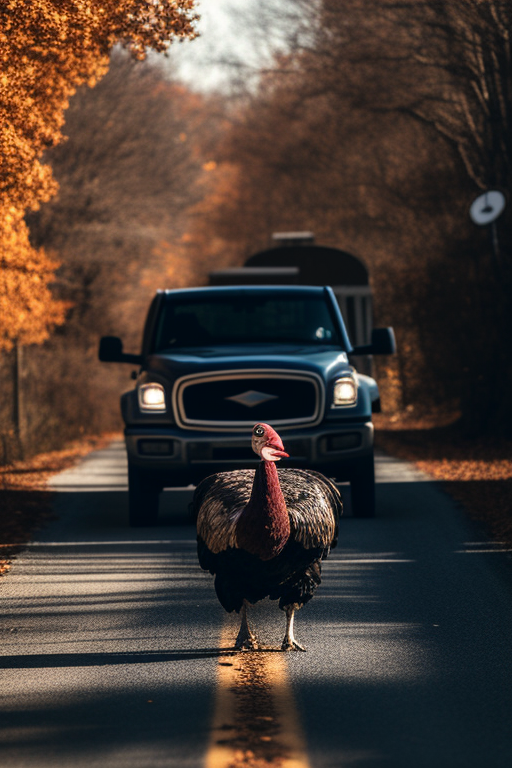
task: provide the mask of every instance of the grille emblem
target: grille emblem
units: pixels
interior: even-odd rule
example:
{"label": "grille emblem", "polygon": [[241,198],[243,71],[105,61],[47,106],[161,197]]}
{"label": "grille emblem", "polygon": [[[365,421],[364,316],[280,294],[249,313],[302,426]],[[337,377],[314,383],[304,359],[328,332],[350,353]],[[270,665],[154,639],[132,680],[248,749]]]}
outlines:
{"label": "grille emblem", "polygon": [[278,399],[278,396],[273,395],[253,390],[250,390],[234,396],[223,398],[226,400],[230,400],[247,407],[251,408],[274,399]]}

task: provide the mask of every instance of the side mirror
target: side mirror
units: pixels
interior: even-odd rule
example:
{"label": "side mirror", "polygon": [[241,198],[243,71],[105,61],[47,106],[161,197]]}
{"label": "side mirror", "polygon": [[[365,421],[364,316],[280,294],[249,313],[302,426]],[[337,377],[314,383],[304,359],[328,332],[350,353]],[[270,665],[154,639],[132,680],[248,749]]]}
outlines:
{"label": "side mirror", "polygon": [[120,338],[113,336],[105,336],[100,339],[98,357],[101,362],[117,362],[141,364],[142,362],[142,356],[140,355],[128,354],[123,352],[123,344]]}
{"label": "side mirror", "polygon": [[387,328],[376,328],[372,330],[371,344],[362,346],[355,347],[350,354],[354,355],[365,355],[374,354],[381,355],[396,354],[396,342],[393,328],[389,327]]}

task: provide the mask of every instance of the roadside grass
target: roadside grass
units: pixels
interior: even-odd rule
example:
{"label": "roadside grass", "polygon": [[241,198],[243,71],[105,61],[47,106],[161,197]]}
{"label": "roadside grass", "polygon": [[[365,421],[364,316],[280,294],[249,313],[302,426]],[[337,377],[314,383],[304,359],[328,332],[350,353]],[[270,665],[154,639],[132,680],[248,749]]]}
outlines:
{"label": "roadside grass", "polygon": [[416,419],[406,415],[399,418],[376,415],[376,445],[391,455],[410,461],[437,481],[448,494],[462,506],[472,520],[482,524],[489,537],[496,542],[512,546],[512,440],[489,435],[473,438],[462,437],[456,423],[440,420]]}
{"label": "roadside grass", "polygon": [[92,451],[103,448],[120,435],[109,433],[98,436],[87,436],[71,443],[61,450],[38,454],[28,459],[4,466],[0,466],[0,576],[9,570],[13,558],[30,539],[33,533],[55,517],[52,506],[53,492],[48,490],[47,483],[52,476],[75,465],[78,460]]}

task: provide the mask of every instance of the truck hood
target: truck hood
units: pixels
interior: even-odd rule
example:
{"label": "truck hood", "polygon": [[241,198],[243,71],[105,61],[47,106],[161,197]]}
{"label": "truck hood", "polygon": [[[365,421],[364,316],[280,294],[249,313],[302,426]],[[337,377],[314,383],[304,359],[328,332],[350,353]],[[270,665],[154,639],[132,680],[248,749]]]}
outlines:
{"label": "truck hood", "polygon": [[325,381],[343,371],[350,370],[347,354],[336,347],[325,347],[297,345],[274,345],[260,345],[224,347],[185,348],[171,353],[160,353],[149,356],[144,367],[149,374],[156,374],[170,380],[175,380],[185,375],[221,370],[269,368],[313,371]]}

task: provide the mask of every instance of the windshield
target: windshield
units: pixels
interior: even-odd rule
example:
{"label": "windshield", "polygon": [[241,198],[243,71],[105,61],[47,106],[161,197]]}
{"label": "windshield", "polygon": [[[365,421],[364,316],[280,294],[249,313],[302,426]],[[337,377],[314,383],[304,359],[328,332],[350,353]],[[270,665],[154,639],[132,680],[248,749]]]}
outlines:
{"label": "windshield", "polygon": [[324,299],[320,296],[266,296],[244,293],[239,295],[184,298],[174,299],[163,308],[156,335],[155,352],[186,347],[280,343],[341,346],[341,341]]}

